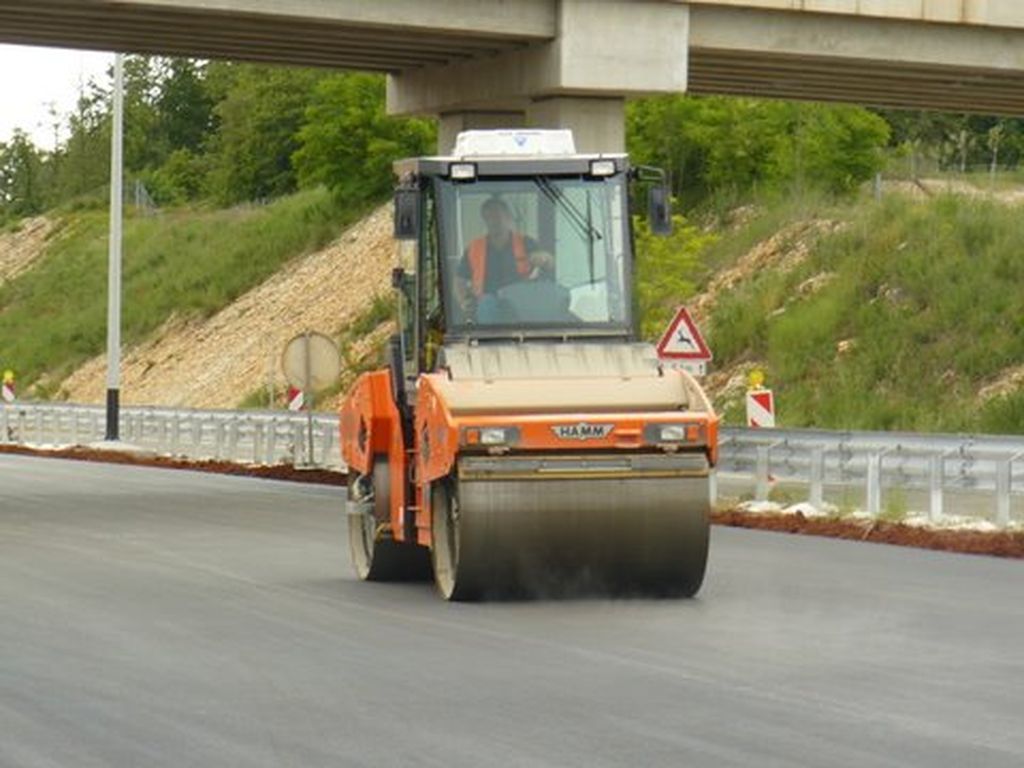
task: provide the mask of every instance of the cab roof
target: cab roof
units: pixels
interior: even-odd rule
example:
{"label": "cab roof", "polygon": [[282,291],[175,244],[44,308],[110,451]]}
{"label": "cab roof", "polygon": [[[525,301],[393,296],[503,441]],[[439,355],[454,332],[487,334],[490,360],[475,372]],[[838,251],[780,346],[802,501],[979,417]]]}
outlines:
{"label": "cab roof", "polygon": [[398,177],[420,176],[451,177],[451,167],[473,165],[472,177],[555,175],[586,175],[591,173],[591,165],[596,159],[613,162],[616,174],[628,168],[627,156],[623,154],[577,154],[571,130],[519,129],[466,131],[459,134],[452,155],[413,158],[397,161],[393,167]]}
{"label": "cab roof", "polygon": [[414,176],[451,177],[451,165],[474,164],[477,177],[556,175],[591,175],[591,163],[597,159],[614,162],[616,174],[628,170],[628,157],[623,154],[596,154],[558,157],[472,157],[436,156],[404,159],[394,162],[394,172],[400,178]]}

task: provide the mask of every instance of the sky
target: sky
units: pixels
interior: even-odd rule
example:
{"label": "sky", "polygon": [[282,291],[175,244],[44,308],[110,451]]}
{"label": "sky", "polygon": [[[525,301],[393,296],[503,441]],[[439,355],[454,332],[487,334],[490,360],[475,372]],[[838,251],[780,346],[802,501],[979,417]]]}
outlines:
{"label": "sky", "polygon": [[[50,105],[54,105],[62,119],[75,108],[80,85],[94,77],[104,81],[106,71],[113,61],[113,54],[52,48],[0,45],[0,143],[9,140],[15,128],[23,129],[39,147],[49,150],[54,147],[54,134],[53,121],[49,114]],[[62,141],[68,137],[62,132],[58,138]]]}

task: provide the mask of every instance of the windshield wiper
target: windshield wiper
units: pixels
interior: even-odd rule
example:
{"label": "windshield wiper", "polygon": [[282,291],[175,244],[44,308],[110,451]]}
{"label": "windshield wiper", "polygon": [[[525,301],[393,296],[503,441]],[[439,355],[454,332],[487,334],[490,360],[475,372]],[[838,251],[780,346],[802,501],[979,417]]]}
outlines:
{"label": "windshield wiper", "polygon": [[601,234],[589,223],[587,219],[571,200],[546,177],[536,176],[533,180],[549,200],[565,214],[580,235],[587,238],[592,244],[594,240],[599,240],[603,239]]}

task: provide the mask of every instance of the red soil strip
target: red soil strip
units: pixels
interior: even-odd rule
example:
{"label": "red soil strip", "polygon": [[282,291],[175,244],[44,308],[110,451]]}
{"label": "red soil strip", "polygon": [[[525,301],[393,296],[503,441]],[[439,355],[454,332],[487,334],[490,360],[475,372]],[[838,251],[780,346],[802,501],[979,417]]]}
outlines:
{"label": "red soil strip", "polygon": [[100,450],[82,447],[73,447],[64,449],[40,451],[20,446],[0,446],[0,454],[13,454],[139,466],[185,470],[309,483],[344,486],[346,482],[346,475],[340,472],[321,469],[305,469],[283,464],[270,466],[246,465],[217,460],[194,460]]}
{"label": "red soil strip", "polygon": [[881,521],[859,521],[829,518],[809,518],[800,513],[791,514],[777,513],[748,513],[737,511],[719,511],[712,515],[713,522],[725,526],[880,543],[951,552],[1024,559],[1024,532],[987,532],[964,530],[938,530]]}
{"label": "red soil strip", "polygon": [[[881,521],[860,521],[829,518],[809,518],[800,513],[748,513],[734,510],[713,512],[712,520],[716,525],[861,541],[960,553],[1024,559],[1024,532],[984,532],[964,530],[935,530]],[[261,466],[236,464],[217,460],[197,461],[148,455],[139,455],[77,447],[48,451],[41,451],[19,446],[0,446],[0,454],[13,454],[205,472],[339,486],[345,486],[346,476],[341,472],[318,469],[302,469],[287,465]]]}

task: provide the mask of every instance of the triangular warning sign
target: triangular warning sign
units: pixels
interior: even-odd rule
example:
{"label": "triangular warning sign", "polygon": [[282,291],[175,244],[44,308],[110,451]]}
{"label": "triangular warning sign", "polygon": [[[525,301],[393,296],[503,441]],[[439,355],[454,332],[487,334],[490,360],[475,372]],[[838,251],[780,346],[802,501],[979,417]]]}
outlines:
{"label": "triangular warning sign", "polygon": [[686,308],[680,308],[677,312],[657,346],[657,353],[660,358],[671,360],[685,360],[706,362],[712,360],[712,354]]}

